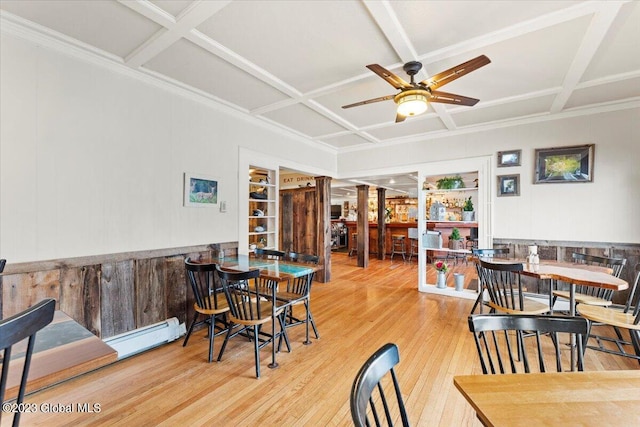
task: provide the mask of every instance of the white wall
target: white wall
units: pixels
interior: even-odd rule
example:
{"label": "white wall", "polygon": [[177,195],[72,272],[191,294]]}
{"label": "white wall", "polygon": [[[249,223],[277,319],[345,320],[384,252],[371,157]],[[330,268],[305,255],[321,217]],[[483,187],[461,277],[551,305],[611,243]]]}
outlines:
{"label": "white wall", "polygon": [[[640,109],[620,111],[523,125],[405,144],[401,149],[396,146],[340,154],[338,160],[339,174],[353,176],[363,171],[394,167],[412,162],[418,164],[487,155],[494,156],[491,176],[493,192],[494,238],[629,243],[640,243]],[[594,183],[573,184],[533,184],[534,160],[534,149],[586,144],[595,143]],[[521,188],[519,197],[496,197],[496,175],[520,174]],[[522,149],[522,165],[518,167],[496,168],[496,151]]]}
{"label": "white wall", "polygon": [[[286,136],[265,126],[154,85],[131,75],[3,34],[0,53],[0,256],[14,263],[50,259],[205,244],[238,240],[238,175],[245,179],[248,171],[238,172],[239,146],[282,158],[284,163],[292,163],[331,175],[335,170],[335,155]],[[183,208],[183,172],[197,172],[220,178],[219,199],[227,201],[227,213],[220,213],[218,208]]]}

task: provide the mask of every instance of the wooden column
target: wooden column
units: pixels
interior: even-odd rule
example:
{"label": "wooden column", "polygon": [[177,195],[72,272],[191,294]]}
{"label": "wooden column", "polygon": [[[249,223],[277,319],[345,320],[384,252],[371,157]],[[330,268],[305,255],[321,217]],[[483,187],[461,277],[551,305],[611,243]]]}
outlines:
{"label": "wooden column", "polygon": [[385,260],[386,248],[386,229],[385,216],[386,212],[385,205],[386,193],[386,189],[378,187],[377,189],[378,205],[378,212],[377,225],[378,229],[377,244],[377,259],[381,260]]}
{"label": "wooden column", "polygon": [[357,265],[364,268],[368,267],[369,261],[369,234],[368,211],[368,205],[369,185],[358,185],[357,187],[357,257],[358,255]]}
{"label": "wooden column", "polygon": [[316,189],[316,212],[317,224],[316,228],[317,244],[317,253],[319,257],[319,265],[321,269],[313,276],[320,282],[329,282],[331,278],[331,225],[330,216],[331,194],[331,177],[322,176],[320,177],[315,177]]}

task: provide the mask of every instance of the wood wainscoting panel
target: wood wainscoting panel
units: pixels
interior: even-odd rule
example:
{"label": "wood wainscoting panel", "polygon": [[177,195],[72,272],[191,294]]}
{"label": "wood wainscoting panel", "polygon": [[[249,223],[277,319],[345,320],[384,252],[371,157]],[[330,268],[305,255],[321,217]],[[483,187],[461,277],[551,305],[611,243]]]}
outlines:
{"label": "wood wainscoting panel", "polygon": [[100,287],[101,265],[89,265],[81,267],[62,268],[60,271],[60,293],[59,308],[77,322],[96,336],[100,336],[101,327],[100,310]]}
{"label": "wood wainscoting panel", "polygon": [[136,329],[135,314],[135,307],[136,301],[134,281],[135,280],[134,269],[135,264],[133,260],[111,263],[106,263],[102,265],[101,289],[101,338],[103,339],[126,332],[131,330]]}
{"label": "wood wainscoting panel", "polygon": [[59,307],[60,295],[60,269],[44,271],[37,271],[19,274],[7,274],[6,269],[3,276],[2,289],[2,318],[6,318],[18,313],[46,298],[52,298],[57,301],[56,306]]}
{"label": "wood wainscoting panel", "polygon": [[136,328],[138,328],[156,323],[166,319],[167,311],[166,295],[165,264],[165,258],[152,258],[150,259],[141,259],[135,261]]}
{"label": "wood wainscoting panel", "polygon": [[185,273],[184,260],[184,256],[172,256],[164,259],[164,269],[166,308],[167,312],[165,318],[176,317],[180,323],[187,322],[187,314],[189,309],[193,311],[194,298],[192,293]]}

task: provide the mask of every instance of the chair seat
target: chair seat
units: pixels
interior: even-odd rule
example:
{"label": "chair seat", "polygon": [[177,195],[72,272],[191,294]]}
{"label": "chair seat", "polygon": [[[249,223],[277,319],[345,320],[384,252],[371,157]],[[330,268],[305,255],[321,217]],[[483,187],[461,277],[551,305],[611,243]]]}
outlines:
{"label": "chair seat", "polygon": [[[194,307],[195,311],[202,314],[207,315],[221,314],[229,311],[229,306],[224,295],[219,295],[217,301],[218,309],[208,309],[200,307],[197,303],[194,303]],[[206,297],[209,301],[210,306],[215,306],[212,296],[208,296],[210,297]]]}
{"label": "chair seat", "polygon": [[488,305],[494,309],[499,312],[511,314],[542,314],[546,313],[550,311],[548,304],[541,303],[537,301],[526,298],[524,298],[524,305],[523,310],[520,310],[502,307],[490,301],[489,300]]}
{"label": "chair seat", "polygon": [[[585,304],[604,307],[609,306],[613,303],[609,300],[580,293],[575,293],[575,299],[576,303],[580,303]],[[553,295],[568,300],[570,299],[570,291],[553,291]]]}
{"label": "chair seat", "polygon": [[626,329],[640,330],[640,324],[634,324],[635,317],[629,312],[626,313],[616,309],[610,309],[605,307],[582,304],[578,304],[577,309],[578,313],[583,317],[594,322],[604,323],[613,326],[615,326]]}
{"label": "chair seat", "polygon": [[[262,304],[260,306],[260,310],[259,317],[256,313],[255,319],[239,319],[232,315],[228,315],[231,321],[236,324],[240,324],[246,326],[260,325],[268,322],[272,320],[272,312],[270,304]],[[277,308],[275,312],[276,316],[280,314],[283,310],[283,308]]]}
{"label": "chair seat", "polygon": [[304,295],[301,295],[297,293],[291,292],[283,291],[281,292],[277,292],[276,295],[276,300],[283,302],[289,303],[296,302],[300,301],[301,302],[305,299],[306,299]]}

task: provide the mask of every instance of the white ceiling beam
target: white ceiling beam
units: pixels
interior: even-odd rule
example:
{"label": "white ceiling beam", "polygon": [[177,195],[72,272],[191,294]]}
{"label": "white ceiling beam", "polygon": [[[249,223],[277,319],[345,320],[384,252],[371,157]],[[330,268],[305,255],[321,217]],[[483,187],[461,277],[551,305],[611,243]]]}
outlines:
{"label": "white ceiling beam", "polygon": [[562,90],[555,99],[551,107],[550,112],[554,114],[562,111],[568,100],[576,88],[589,65],[604,39],[610,30],[624,3],[607,2],[607,5],[595,14],[585,34],[566,75],[562,85]]}
{"label": "white ceiling beam", "polygon": [[[147,17],[152,16],[158,19],[163,19],[163,25],[166,25],[165,29],[159,31],[125,58],[125,63],[133,68],[138,68],[182,38],[187,36],[192,30],[212,16],[231,2],[229,1],[205,1],[195,2],[182,13],[176,21],[172,23],[163,16],[159,14],[155,8],[148,5],[149,2],[141,2],[128,2],[122,3],[137,11],[141,11]],[[155,18],[154,22],[159,22]]]}

